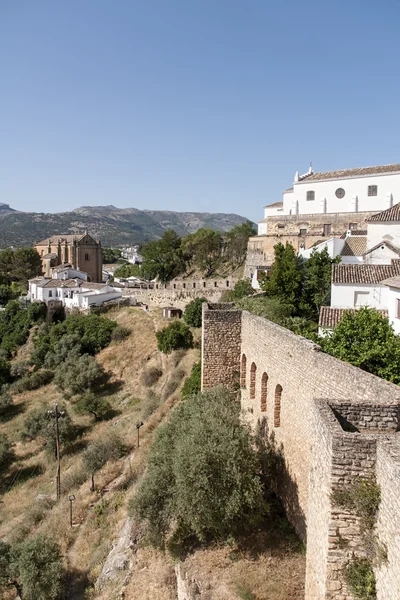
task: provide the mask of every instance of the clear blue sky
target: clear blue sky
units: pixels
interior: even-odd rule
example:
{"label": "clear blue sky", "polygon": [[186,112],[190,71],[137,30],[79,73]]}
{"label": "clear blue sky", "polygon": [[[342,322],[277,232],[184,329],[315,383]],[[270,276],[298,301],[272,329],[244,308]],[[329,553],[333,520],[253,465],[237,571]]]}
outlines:
{"label": "clear blue sky", "polygon": [[84,205],[113,204],[117,206],[156,209],[236,212],[255,220],[262,218],[262,206],[281,199],[281,191],[291,185],[295,171],[305,172],[312,160],[315,171],[400,162],[399,142],[400,106],[400,4],[398,0],[275,1],[259,0],[0,0],[0,200],[18,209],[55,212]]}

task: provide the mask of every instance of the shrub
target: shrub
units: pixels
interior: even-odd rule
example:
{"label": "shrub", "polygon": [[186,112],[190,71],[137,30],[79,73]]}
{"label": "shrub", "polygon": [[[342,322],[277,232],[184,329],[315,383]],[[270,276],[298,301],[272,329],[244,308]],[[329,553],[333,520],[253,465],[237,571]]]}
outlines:
{"label": "shrub", "polygon": [[99,388],[106,381],[107,376],[102,366],[90,355],[86,354],[77,357],[70,357],[56,369],[54,381],[60,388],[73,394],[83,393],[87,391],[92,391]]}
{"label": "shrub", "polygon": [[339,490],[335,490],[332,494],[332,502],[349,510],[353,510],[361,519],[361,523],[365,529],[372,529],[375,523],[376,517],[379,507],[381,496],[380,486],[376,482],[374,477],[365,478],[358,477],[354,481],[347,489]]}
{"label": "shrub", "polygon": [[150,393],[146,399],[142,402],[141,409],[141,418],[145,420],[153,414],[161,404],[161,398],[154,393]]}
{"label": "shrub", "polygon": [[355,597],[364,600],[376,600],[376,581],[371,562],[366,558],[354,558],[345,571],[345,579],[350,590]]}
{"label": "shrub", "polygon": [[190,376],[186,378],[183,385],[181,395],[182,393],[182,398],[186,398],[201,391],[201,363],[199,362],[193,365],[192,370]]}
{"label": "shrub", "polygon": [[117,326],[112,332],[111,336],[111,340],[115,342],[119,342],[125,340],[131,334],[131,330],[128,328],[120,326]]}
{"label": "shrub", "polygon": [[59,340],[55,342],[51,350],[48,351],[44,360],[44,366],[51,369],[55,369],[62,363],[69,359],[78,359],[78,358],[82,352],[82,347],[79,336],[76,334],[65,334]]}
{"label": "shrub", "polygon": [[170,379],[166,385],[164,393],[166,398],[167,398],[173,394],[178,388],[180,384],[180,380],[173,378],[174,379]]}
{"label": "shrub", "polygon": [[217,539],[225,539],[257,521],[264,509],[262,487],[257,473],[260,467],[256,453],[253,448],[250,432],[240,419],[240,404],[227,389],[219,387],[191,397],[174,410],[168,423],[157,430],[156,437],[150,454],[147,472],[137,493],[130,504],[130,512],[145,523],[149,540],[155,546],[162,547],[170,535],[178,547],[191,535],[202,541],[210,535]]}
{"label": "shrub", "polygon": [[186,307],[183,317],[186,322],[189,326],[196,327],[196,328],[201,327],[202,323],[202,306],[204,302],[208,302],[206,298],[197,298],[190,302]]}
{"label": "shrub", "polygon": [[[53,414],[54,408],[43,406],[30,412],[25,420],[24,427],[23,437],[27,437],[32,439],[41,438],[46,448],[55,453],[56,448],[55,433],[55,418],[49,414],[50,410]],[[59,419],[59,435],[61,445],[68,446],[77,436],[79,431],[71,419],[67,411],[61,407],[58,407],[63,414]]]}
{"label": "shrub", "polygon": [[6,391],[2,391],[0,394],[0,416],[4,415],[7,411],[10,406],[12,406],[13,401],[12,400],[12,396]]}
{"label": "shrub", "polygon": [[10,382],[11,380],[11,366],[9,362],[5,360],[0,360],[0,387]]}
{"label": "shrub", "polygon": [[156,367],[149,367],[148,369],[144,370],[142,374],[141,379],[142,382],[145,386],[150,387],[156,383],[160,378],[162,375],[162,371],[160,368]]}
{"label": "shrub", "polygon": [[105,397],[99,396],[92,393],[88,392],[81,397],[76,404],[75,407],[78,414],[92,414],[96,420],[101,420],[107,418],[111,411],[111,405]]}
{"label": "shrub", "polygon": [[14,458],[14,453],[11,444],[6,436],[2,433],[0,433],[0,471],[8,467],[8,465],[12,462]]}
{"label": "shrub", "polygon": [[86,471],[91,474],[92,480],[92,491],[94,488],[94,473],[100,469],[110,460],[117,460],[125,454],[126,449],[121,439],[115,434],[108,434],[104,440],[95,440],[90,444],[83,454],[83,466]]}
{"label": "shrub", "polygon": [[191,348],[193,345],[193,335],[189,328],[182,321],[175,321],[163,329],[156,332],[158,350],[169,355],[174,350]]}
{"label": "shrub", "polygon": [[56,600],[59,596],[62,590],[64,573],[62,557],[59,545],[51,538],[42,534],[40,534],[11,548],[9,567],[10,578],[17,581],[20,588],[22,588],[22,597],[26,600]]}
{"label": "shrub", "polygon": [[13,385],[13,390],[17,393],[21,393],[27,391],[38,389],[43,386],[49,384],[53,380],[54,374],[51,370],[40,370],[34,372],[30,375],[26,376],[21,379],[17,380]]}
{"label": "shrub", "polygon": [[29,371],[29,363],[26,361],[18,361],[20,362],[16,362],[11,365],[11,376],[13,380],[20,379],[23,377],[27,376]]}

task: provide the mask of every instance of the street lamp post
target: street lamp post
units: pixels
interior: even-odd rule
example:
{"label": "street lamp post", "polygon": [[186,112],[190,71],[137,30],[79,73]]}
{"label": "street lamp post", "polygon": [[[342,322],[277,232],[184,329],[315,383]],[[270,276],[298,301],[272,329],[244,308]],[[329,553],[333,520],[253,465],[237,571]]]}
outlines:
{"label": "street lamp post", "polygon": [[65,416],[65,411],[58,411],[58,404],[54,402],[54,411],[48,411],[48,416],[55,419],[55,425],[56,459],[57,463],[56,478],[56,500],[59,501],[61,493],[61,480],[60,457],[60,450],[59,427],[59,418]]}
{"label": "street lamp post", "polygon": [[70,525],[71,529],[73,525],[72,516],[72,504],[75,499],[75,497],[74,495],[70,495],[69,497],[70,507]]}
{"label": "street lamp post", "polygon": [[140,427],[141,427],[145,424],[142,422],[138,423],[136,424],[137,434],[137,446],[139,449],[139,433]]}

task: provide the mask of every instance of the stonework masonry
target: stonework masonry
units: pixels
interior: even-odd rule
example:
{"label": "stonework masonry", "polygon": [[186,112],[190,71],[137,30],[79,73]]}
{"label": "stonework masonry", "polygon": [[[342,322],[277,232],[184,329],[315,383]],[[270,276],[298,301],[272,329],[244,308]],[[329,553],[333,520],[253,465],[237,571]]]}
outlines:
{"label": "stonework masonry", "polygon": [[375,566],[379,600],[395,600],[400,598],[400,457],[399,422],[400,390],[397,386],[323,353],[317,345],[273,323],[244,311],[233,310],[230,304],[204,304],[203,309],[202,360],[202,388],[211,387],[221,383],[236,389],[240,382],[243,415],[253,427],[265,418],[269,433],[273,432],[278,444],[282,444],[286,467],[279,483],[279,490],[289,518],[307,546],[306,600],[353,600],[344,582],[344,569],[353,556],[364,556],[367,552],[358,515],[332,504],[331,494],[350,485],[356,476],[364,477],[375,476],[381,488],[382,497],[375,534],[377,541],[387,549],[387,562]]}
{"label": "stonework masonry", "polygon": [[309,249],[315,244],[333,237],[339,237],[351,228],[361,230],[367,230],[366,219],[377,213],[376,212],[342,213],[325,213],[294,215],[276,215],[268,216],[268,234],[255,236],[249,239],[244,275],[246,277],[250,277],[257,266],[270,265],[274,262],[274,244],[290,242],[298,253],[300,248]]}

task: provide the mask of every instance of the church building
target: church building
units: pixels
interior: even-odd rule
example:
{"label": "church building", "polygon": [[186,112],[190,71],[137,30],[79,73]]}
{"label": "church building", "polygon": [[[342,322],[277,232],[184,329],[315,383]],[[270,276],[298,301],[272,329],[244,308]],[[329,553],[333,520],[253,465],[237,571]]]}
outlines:
{"label": "church building", "polygon": [[43,271],[45,277],[51,277],[54,269],[60,266],[66,266],[68,265],[74,269],[87,273],[88,280],[92,282],[102,282],[102,252],[100,240],[95,240],[86,230],[84,234],[72,235],[58,235],[52,236],[35,244],[35,248],[42,260]]}
{"label": "church building", "polygon": [[264,218],[258,222],[258,235],[249,239],[245,276],[251,277],[258,268],[271,266],[274,259],[274,245],[279,242],[292,244],[297,251],[306,250],[317,244],[334,237],[340,237],[348,231],[366,233],[368,219],[375,214],[393,206],[400,201],[400,163],[382,166],[366,167],[326,172],[314,172],[311,166],[304,175],[295,174],[292,187],[283,191],[281,202],[274,202],[264,207]]}

